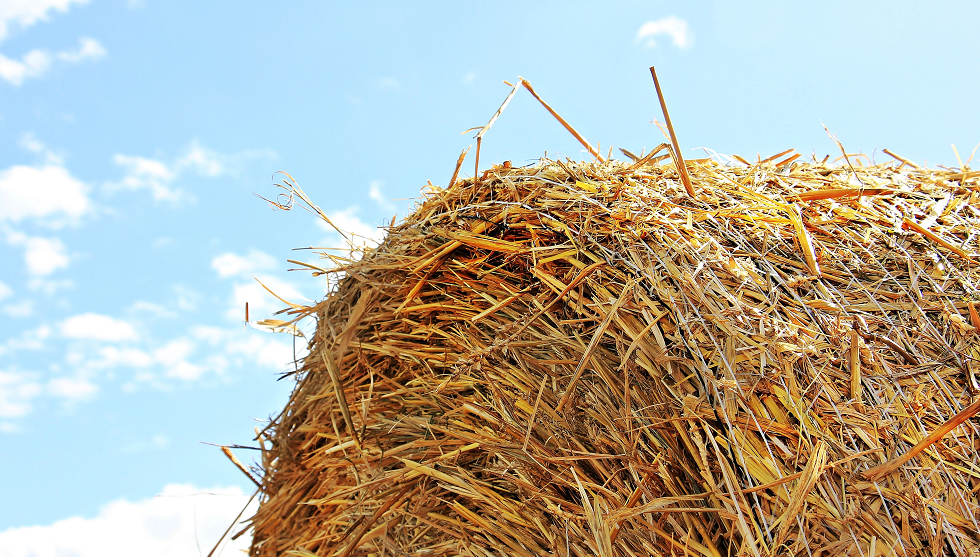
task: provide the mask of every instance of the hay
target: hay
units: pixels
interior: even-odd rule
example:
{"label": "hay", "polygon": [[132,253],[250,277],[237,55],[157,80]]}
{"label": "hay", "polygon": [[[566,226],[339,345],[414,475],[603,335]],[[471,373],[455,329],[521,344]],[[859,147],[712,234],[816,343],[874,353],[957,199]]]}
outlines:
{"label": "hay", "polygon": [[977,555],[980,439],[972,415],[978,344],[977,284],[978,185],[976,172],[919,169],[903,159],[873,166],[800,163],[787,153],[755,164],[701,160],[686,163],[697,198],[686,195],[673,164],[648,157],[588,163],[544,160],[530,167],[501,166],[431,193],[376,247],[351,260],[333,256],[339,284],[315,307],[291,309],[294,318],[314,314],[318,324],[286,409],[263,433],[261,505],[252,520],[254,556],[291,555],[705,555]]}
{"label": "hay", "polygon": [[[792,149],[752,164],[743,159],[687,161],[667,145],[625,163],[606,159],[521,80],[477,138],[476,168],[482,136],[523,85],[594,155],[594,163],[548,160],[518,169],[507,163],[457,182],[463,152],[447,189],[433,188],[404,222],[390,228],[383,244],[346,259],[328,254],[333,266],[295,262],[337,281],[326,299],[313,307],[290,306],[291,321],[265,320],[265,326],[296,332],[292,322],[313,315],[318,324],[285,411],[257,435],[262,447],[261,503],[252,523],[252,556],[369,555],[569,556],[696,555],[978,555],[980,470],[975,370],[980,353],[978,341],[978,172],[924,169],[887,150],[894,161],[875,165],[845,153],[842,165],[800,161]],[[283,209],[296,197],[329,223],[329,219],[289,180]]]}

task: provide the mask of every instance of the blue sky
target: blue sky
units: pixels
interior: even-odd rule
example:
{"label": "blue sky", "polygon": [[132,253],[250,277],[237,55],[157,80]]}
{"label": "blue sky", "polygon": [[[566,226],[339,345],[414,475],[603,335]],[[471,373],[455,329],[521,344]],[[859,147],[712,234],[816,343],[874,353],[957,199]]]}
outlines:
{"label": "blue sky", "polygon": [[[974,2],[696,2],[385,3],[357,6],[338,3],[196,2],[141,0],[0,0],[0,478],[0,556],[116,554],[99,541],[99,532],[131,532],[119,540],[119,554],[178,555],[212,543],[250,495],[249,482],[209,443],[249,445],[253,428],[283,406],[292,385],[277,379],[293,355],[292,338],[243,327],[245,301],[254,320],[281,308],[252,278],[257,277],[289,300],[319,299],[327,285],[289,267],[286,258],[317,259],[307,246],[342,246],[341,240],[304,211],[275,211],[252,193],[272,197],[275,171],[286,171],[345,229],[371,237],[396,213],[404,215],[427,181],[444,186],[459,153],[474,141],[460,131],[486,123],[510,89],[501,82],[522,76],[591,142],[638,151],[664,141],[653,120],[662,119],[647,67],[655,64],[686,156],[703,157],[702,148],[752,158],[793,148],[806,155],[839,155],[822,125],[838,136],[848,150],[884,162],[883,147],[922,164],[958,166],[952,143],[965,161],[980,140],[980,58],[975,43],[980,5]],[[481,167],[505,160],[524,165],[545,154],[584,158],[588,155],[526,92],[520,92],[484,141]]]}

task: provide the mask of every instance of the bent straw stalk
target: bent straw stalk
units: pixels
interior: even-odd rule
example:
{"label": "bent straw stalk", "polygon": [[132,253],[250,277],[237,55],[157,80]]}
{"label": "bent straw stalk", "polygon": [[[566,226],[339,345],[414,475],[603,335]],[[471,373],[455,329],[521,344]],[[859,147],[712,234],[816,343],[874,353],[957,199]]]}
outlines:
{"label": "bent straw stalk", "polygon": [[654,66],[650,66],[650,70],[655,86],[661,107],[669,133],[673,149],[673,153],[676,158],[676,165],[686,191],[691,197],[695,197],[695,192],[692,185],[679,145],[666,105],[666,104]]}

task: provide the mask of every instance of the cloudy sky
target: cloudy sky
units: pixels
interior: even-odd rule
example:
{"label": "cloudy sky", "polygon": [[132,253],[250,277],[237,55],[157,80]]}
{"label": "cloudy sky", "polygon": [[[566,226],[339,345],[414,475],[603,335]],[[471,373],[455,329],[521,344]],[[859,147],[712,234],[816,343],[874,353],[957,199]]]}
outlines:
{"label": "cloudy sky", "polygon": [[[501,82],[522,76],[589,140],[607,148],[648,149],[664,141],[653,120],[662,119],[647,67],[656,66],[682,147],[693,158],[715,153],[766,157],[792,147],[807,156],[838,155],[824,124],[853,152],[881,162],[883,147],[922,164],[958,166],[954,143],[964,163],[980,139],[980,57],[974,43],[980,8],[976,2],[623,2],[610,4],[555,2],[436,3],[206,2],[143,0],[0,0],[0,478],[0,556],[205,554],[248,501],[251,483],[210,443],[252,445],[253,430],[284,405],[291,384],[277,380],[303,348],[289,337],[244,327],[245,302],[254,321],[282,308],[257,281],[291,301],[317,300],[328,285],[301,272],[290,272],[287,259],[317,260],[309,246],[342,246],[341,240],[304,211],[274,211],[253,193],[274,198],[275,171],[287,171],[344,229],[372,238],[393,215],[404,214],[427,181],[444,186],[459,153],[474,141],[460,131],[484,124],[510,90]],[[523,91],[485,138],[481,161],[526,164],[543,155],[584,158],[587,153]],[[222,549],[227,556],[247,543],[247,535]],[[255,453],[242,449],[238,458],[251,463]]]}

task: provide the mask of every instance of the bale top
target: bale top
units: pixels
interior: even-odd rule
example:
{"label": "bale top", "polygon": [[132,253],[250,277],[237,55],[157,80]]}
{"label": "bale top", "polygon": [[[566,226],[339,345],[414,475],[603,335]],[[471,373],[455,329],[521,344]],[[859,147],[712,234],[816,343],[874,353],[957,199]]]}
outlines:
{"label": "bale top", "polygon": [[333,265],[307,264],[337,282],[322,303],[291,309],[292,318],[314,315],[318,322],[287,407],[263,432],[261,505],[253,519],[252,556],[369,555],[570,556],[727,555],[976,555],[979,549],[980,433],[974,420],[978,345],[978,172],[921,169],[904,160],[863,166],[853,156],[837,165],[785,156],[760,162],[700,160],[686,162],[695,197],[687,195],[673,164],[649,157],[589,163],[544,159],[529,167],[495,166],[479,177],[432,189],[403,222],[391,226],[383,243],[350,259],[332,255]]}

